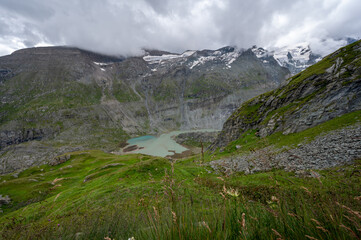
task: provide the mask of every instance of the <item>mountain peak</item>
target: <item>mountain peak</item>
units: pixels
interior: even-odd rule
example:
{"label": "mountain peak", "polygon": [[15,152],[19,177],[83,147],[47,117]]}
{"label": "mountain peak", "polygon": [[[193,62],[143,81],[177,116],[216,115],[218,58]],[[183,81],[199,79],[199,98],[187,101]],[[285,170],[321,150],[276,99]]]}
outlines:
{"label": "mountain peak", "polygon": [[277,89],[254,98],[245,103],[229,117],[223,127],[223,129],[215,143],[212,147],[213,151],[217,148],[226,146],[229,143],[239,138],[242,134],[249,130],[257,130],[259,135],[264,137],[277,132],[281,132],[285,134],[293,133],[301,131],[349,112],[356,111],[361,109],[361,80],[360,76],[361,64],[361,40],[339,50],[302,72],[290,78],[287,85],[284,85]]}

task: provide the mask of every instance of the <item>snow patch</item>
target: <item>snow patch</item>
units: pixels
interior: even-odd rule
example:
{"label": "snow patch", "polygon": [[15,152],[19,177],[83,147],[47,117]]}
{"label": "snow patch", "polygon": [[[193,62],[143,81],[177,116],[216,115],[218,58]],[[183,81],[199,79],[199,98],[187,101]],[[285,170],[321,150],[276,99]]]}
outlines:
{"label": "snow patch", "polygon": [[231,68],[231,64],[240,56],[241,52],[237,50],[235,50],[235,51],[222,54],[222,52],[218,50],[216,51],[215,51],[209,56],[202,56],[200,57],[196,60],[188,64],[189,68],[192,69],[196,66],[205,64],[206,62],[213,61],[220,61],[224,63],[228,69]]}
{"label": "snow patch", "polygon": [[185,51],[184,53],[180,54],[164,54],[160,56],[154,56],[148,55],[143,57],[143,61],[144,60],[150,64],[161,63],[164,61],[168,61],[170,60],[182,58],[186,58],[192,55],[195,51],[188,50],[190,51]]}
{"label": "snow patch", "polygon": [[95,64],[101,67],[110,65],[113,63],[108,63],[96,62],[92,62]]}

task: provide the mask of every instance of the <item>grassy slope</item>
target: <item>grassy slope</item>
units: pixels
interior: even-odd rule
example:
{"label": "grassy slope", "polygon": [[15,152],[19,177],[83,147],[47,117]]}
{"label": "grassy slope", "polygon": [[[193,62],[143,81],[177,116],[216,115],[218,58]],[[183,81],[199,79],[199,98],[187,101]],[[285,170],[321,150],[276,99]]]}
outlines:
{"label": "grassy slope", "polygon": [[[21,173],[17,179],[10,175],[1,177],[0,194],[12,196],[13,204],[3,207],[4,212],[0,218],[2,239],[29,238],[53,238],[74,239],[78,232],[78,239],[102,239],[107,236],[117,239],[126,239],[133,236],[137,239],[233,239],[241,237],[245,239],[277,239],[277,231],[284,239],[305,239],[306,235],[321,239],[351,239],[353,233],[360,236],[361,219],[356,211],[361,211],[361,202],[357,199],[361,191],[360,178],[361,166],[359,161],[355,165],[320,171],[321,178],[300,178],[291,173],[278,170],[250,175],[236,174],[222,179],[205,166],[199,165],[199,156],[179,161],[172,166],[167,159],[138,155],[117,156],[98,151],[72,152],[70,161],[54,167],[46,165],[29,169]],[[269,141],[263,141],[264,146],[279,141],[280,146],[287,142],[290,145],[315,137],[315,132],[327,131],[360,122],[360,112],[354,112],[335,119],[308,130],[282,138],[271,135]],[[243,151],[261,141],[249,134]],[[224,185],[227,190],[234,189],[239,192],[239,196],[234,197],[223,191]],[[244,218],[246,227],[241,227]]]}

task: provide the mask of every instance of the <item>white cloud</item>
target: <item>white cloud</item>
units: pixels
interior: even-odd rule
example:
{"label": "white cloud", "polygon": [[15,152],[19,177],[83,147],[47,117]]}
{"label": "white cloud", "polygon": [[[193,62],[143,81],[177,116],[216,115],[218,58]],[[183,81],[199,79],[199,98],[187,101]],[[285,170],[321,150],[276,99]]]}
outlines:
{"label": "white cloud", "polygon": [[249,47],[255,44],[262,46],[279,46],[308,41],[316,52],[326,54],[338,47],[343,43],[340,39],[348,36],[361,37],[361,20],[359,12],[361,8],[361,0],[295,0],[291,1],[277,0],[183,0],[134,0],[130,1],[108,0],[101,1],[93,0],[30,0],[24,1],[2,0],[0,4],[0,54],[7,54],[16,49],[26,47],[45,45],[69,45],[107,54],[120,55],[129,55],[140,54],[143,47],[180,52],[189,49],[217,48],[227,45],[236,45],[240,47]]}

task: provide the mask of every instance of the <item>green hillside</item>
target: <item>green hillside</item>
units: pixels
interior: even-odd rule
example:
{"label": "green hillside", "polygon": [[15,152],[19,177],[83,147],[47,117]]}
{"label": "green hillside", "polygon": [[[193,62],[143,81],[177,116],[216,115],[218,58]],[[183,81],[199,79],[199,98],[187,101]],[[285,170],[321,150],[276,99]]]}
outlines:
{"label": "green hillside", "polygon": [[[2,206],[3,212],[0,219],[2,239],[103,239],[107,237],[114,239],[193,239],[304,239],[308,236],[317,239],[349,239],[360,235],[359,229],[361,225],[360,213],[361,207],[360,196],[361,162],[358,161],[353,165],[318,171],[307,171],[308,174],[315,174],[315,178],[281,170],[275,170],[248,175],[240,173],[230,174],[214,171],[206,163],[212,159],[219,157],[226,152],[214,156],[206,155],[202,162],[201,155],[171,163],[168,159],[138,155],[117,156],[98,151],[69,152],[70,158],[66,163],[55,166],[45,165],[28,169],[16,175],[10,174],[1,177],[0,189],[2,195],[9,195],[12,200],[11,204]],[[288,136],[279,144],[284,145],[308,141],[318,133],[360,123],[360,112],[355,112],[302,132]],[[241,151],[248,151],[246,148],[277,143],[276,139],[270,136],[268,142],[251,134]],[[228,153],[235,153],[235,149],[230,148]]]}

